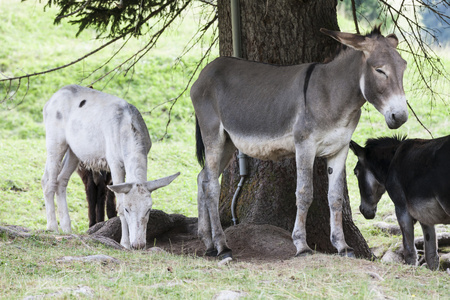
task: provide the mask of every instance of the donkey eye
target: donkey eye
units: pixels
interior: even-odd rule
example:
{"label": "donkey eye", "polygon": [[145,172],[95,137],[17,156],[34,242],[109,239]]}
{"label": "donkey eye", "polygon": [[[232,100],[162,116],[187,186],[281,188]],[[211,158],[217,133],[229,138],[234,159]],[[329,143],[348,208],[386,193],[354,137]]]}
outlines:
{"label": "donkey eye", "polygon": [[379,68],[374,69],[376,70],[376,72],[385,76],[386,76],[386,79],[388,77],[386,73],[381,69]]}
{"label": "donkey eye", "polygon": [[124,209],[126,213],[129,213],[128,209],[126,208]]}

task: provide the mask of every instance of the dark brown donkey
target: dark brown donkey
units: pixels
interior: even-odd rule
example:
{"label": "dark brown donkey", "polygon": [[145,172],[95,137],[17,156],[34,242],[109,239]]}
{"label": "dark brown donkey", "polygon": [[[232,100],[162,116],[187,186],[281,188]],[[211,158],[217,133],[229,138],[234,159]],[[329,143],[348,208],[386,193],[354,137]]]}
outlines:
{"label": "dark brown donkey", "polygon": [[350,148],[359,159],[354,171],[359,183],[361,201],[360,210],[366,219],[373,219],[376,213],[377,205],[382,195],[386,190],[394,204],[398,222],[402,231],[405,261],[409,264],[417,265],[417,255],[414,242],[414,223],[418,220],[424,233],[425,259],[429,268],[435,271],[439,266],[439,257],[437,251],[437,243],[434,224],[450,224],[450,136],[440,138],[428,140],[387,137],[376,139],[369,139],[364,147],[359,146],[356,142],[351,141]]}
{"label": "dark brown donkey", "polygon": [[111,173],[106,171],[96,172],[85,168],[83,164],[79,164],[77,171],[85,186],[86,198],[88,205],[89,227],[91,227],[97,223],[105,221],[105,205],[106,207],[106,212],[108,219],[110,219],[117,216],[115,198],[114,192],[108,189],[107,186],[112,184]]}

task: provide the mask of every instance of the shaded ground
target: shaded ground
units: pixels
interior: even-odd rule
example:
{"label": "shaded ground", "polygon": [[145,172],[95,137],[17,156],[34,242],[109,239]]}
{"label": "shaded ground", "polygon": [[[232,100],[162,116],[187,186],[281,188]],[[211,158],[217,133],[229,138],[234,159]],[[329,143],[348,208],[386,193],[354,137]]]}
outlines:
{"label": "shaded ground", "polygon": [[[233,251],[233,259],[239,261],[277,261],[290,259],[295,256],[296,250],[291,237],[291,233],[274,225],[245,223],[229,227],[225,231],[228,245]],[[198,218],[191,218],[176,214],[169,215],[162,211],[153,210],[150,216],[147,229],[147,248],[157,247],[175,255],[204,256],[205,250],[204,243],[197,237],[198,225]],[[105,222],[97,224],[88,231],[92,238],[99,239],[106,237],[120,243],[121,227],[119,218],[114,218]],[[393,247],[397,249],[385,249],[382,253],[373,249],[383,262],[403,263],[403,248]],[[438,234],[439,246],[450,245],[450,234]],[[423,250],[423,238],[416,238],[416,248]],[[441,267],[448,268],[448,259],[446,256]],[[423,256],[423,251],[419,251],[419,257]],[[425,263],[422,258],[420,264]],[[392,230],[390,226],[387,231]],[[449,251],[444,251],[441,255]]]}
{"label": "shaded ground", "polygon": [[[233,259],[240,260],[275,260],[292,258],[296,252],[295,246],[293,245],[291,235],[288,231],[272,225],[240,224],[239,225],[230,227],[225,230],[229,247],[233,250]],[[198,222],[197,218],[191,218],[176,214],[166,214],[165,212],[157,210],[152,210],[147,227],[147,247],[150,248],[155,246],[161,248],[170,253],[197,256],[203,256],[206,249],[203,243],[197,236],[198,226]],[[89,229],[88,234],[93,237],[106,237],[120,243],[121,231],[120,219],[117,217],[104,222],[99,223]]]}
{"label": "shaded ground", "polygon": [[[295,255],[296,251],[289,232],[280,228],[270,225],[240,224],[239,225],[230,227],[225,230],[229,247],[233,250],[233,259],[241,261],[258,260],[272,261],[275,260],[283,260],[291,258]],[[183,233],[177,232],[170,232],[157,237],[154,245],[174,254],[181,254],[199,256],[203,256],[206,249],[202,241],[197,237],[196,231]]]}
{"label": "shaded ground", "polygon": [[[240,225],[228,227],[225,231],[229,247],[233,250],[233,259],[240,261],[260,260],[265,261],[276,261],[289,259],[295,256],[296,250],[292,242],[291,234],[285,230],[272,225],[238,224]],[[147,248],[157,247],[175,255],[204,256],[206,248],[197,235],[197,218],[189,218],[178,214],[169,215],[161,211],[152,211],[147,228]],[[93,240],[117,249],[125,249],[119,244],[121,236],[121,226],[119,217],[115,217],[107,221],[99,223],[89,229],[86,235],[55,235],[51,232],[41,231],[33,233],[27,228],[12,225],[0,226],[0,231],[14,237],[31,237],[37,233],[43,237],[52,238],[58,240],[64,238],[76,238],[82,240]]]}
{"label": "shaded ground", "polygon": [[[291,233],[281,228],[271,225],[247,224],[228,227],[225,231],[229,247],[233,250],[233,259],[239,261],[281,261],[290,259],[295,256],[296,250],[291,237]],[[147,231],[147,248],[157,247],[175,255],[204,256],[205,247],[202,241],[197,237],[198,223],[197,218],[191,218],[176,214],[169,215],[162,211],[153,210],[150,216]],[[124,249],[119,243],[121,236],[121,225],[119,217],[115,217],[107,221],[96,224],[87,231],[88,235],[74,236],[79,239],[96,241],[117,249]],[[450,256],[448,247],[450,243],[450,233],[438,233],[441,259],[441,266],[444,270],[450,266]],[[403,263],[402,248],[386,250],[379,253],[374,248],[373,251],[385,262]],[[0,232],[4,231],[13,236],[29,237],[33,235],[28,229],[18,226],[0,226]],[[415,243],[421,257],[423,246],[423,237],[417,237]],[[65,237],[57,235],[53,238],[59,239]],[[386,231],[393,229],[389,227]]]}

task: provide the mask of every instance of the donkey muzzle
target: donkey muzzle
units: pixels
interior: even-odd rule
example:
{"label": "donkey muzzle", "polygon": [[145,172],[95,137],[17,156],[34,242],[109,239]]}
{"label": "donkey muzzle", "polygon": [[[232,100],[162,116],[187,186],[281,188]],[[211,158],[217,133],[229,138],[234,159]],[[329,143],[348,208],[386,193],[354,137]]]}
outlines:
{"label": "donkey muzzle", "polygon": [[405,123],[408,119],[408,111],[406,103],[406,99],[405,101],[405,105],[401,105],[393,107],[384,112],[384,115],[386,123],[390,129],[396,129],[398,128]]}
{"label": "donkey muzzle", "polygon": [[376,208],[374,209],[367,209],[361,205],[360,204],[359,209],[363,216],[367,219],[374,219],[374,218],[376,214]]}

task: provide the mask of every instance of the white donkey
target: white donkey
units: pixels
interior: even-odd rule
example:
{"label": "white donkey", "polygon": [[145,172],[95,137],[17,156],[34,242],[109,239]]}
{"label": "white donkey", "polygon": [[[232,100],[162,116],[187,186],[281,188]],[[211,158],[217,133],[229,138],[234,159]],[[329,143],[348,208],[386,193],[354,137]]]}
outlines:
{"label": "white donkey", "polygon": [[123,99],[92,89],[75,85],[71,85],[62,88],[54,94],[44,107],[43,111],[46,134],[47,160],[42,181],[47,217],[47,230],[58,231],[58,226],[55,213],[54,196],[56,192],[61,229],[66,233],[71,232],[71,225],[66,198],[66,188],[70,177],[80,162],[94,171],[105,170],[110,170],[114,184],[107,187],[116,193],[117,201],[117,209],[121,222],[122,230],[121,243],[125,248],[143,249],[146,244],[147,223],[152,205],[151,192],[170,184],[180,173],[153,181],[147,181],[147,156],[151,146],[151,142],[145,122],[137,109]]}

